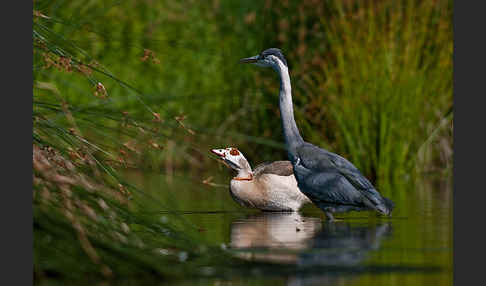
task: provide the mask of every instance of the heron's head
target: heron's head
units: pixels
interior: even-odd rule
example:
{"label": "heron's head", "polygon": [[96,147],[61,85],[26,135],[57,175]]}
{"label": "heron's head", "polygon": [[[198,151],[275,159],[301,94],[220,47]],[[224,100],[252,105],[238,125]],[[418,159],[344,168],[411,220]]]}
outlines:
{"label": "heron's head", "polygon": [[225,149],[211,149],[210,151],[215,154],[224,162],[230,167],[235,170],[239,172],[241,171],[245,171],[250,172],[251,168],[248,162],[241,152],[237,149],[232,147],[229,147]]}
{"label": "heron's head", "polygon": [[241,59],[239,63],[249,63],[254,64],[258,66],[265,67],[271,67],[275,69],[278,69],[283,66],[287,67],[287,62],[280,49],[274,48],[269,49],[265,50],[258,55],[251,57]]}

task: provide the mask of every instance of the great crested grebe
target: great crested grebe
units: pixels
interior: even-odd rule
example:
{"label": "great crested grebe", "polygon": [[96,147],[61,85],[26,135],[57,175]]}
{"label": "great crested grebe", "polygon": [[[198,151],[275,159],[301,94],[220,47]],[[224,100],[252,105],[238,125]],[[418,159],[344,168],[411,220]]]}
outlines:
{"label": "great crested grebe", "polygon": [[237,171],[237,176],[232,179],[230,185],[230,193],[233,199],[241,205],[246,207],[259,209],[265,211],[296,211],[305,203],[310,203],[310,201],[303,193],[299,191],[293,172],[291,163],[288,161],[277,161],[270,163],[263,163],[259,165],[253,170],[247,160],[239,150],[232,147],[224,149],[212,149],[211,152],[215,154],[230,167]]}

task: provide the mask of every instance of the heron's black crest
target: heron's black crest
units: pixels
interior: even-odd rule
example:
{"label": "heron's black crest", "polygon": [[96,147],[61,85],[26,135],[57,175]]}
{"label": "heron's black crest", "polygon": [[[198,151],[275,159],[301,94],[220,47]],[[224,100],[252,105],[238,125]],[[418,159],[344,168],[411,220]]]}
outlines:
{"label": "heron's black crest", "polygon": [[285,65],[286,66],[288,67],[287,62],[285,58],[280,49],[276,48],[270,48],[264,51],[260,54],[261,57],[265,57],[269,55],[273,55],[280,59]]}

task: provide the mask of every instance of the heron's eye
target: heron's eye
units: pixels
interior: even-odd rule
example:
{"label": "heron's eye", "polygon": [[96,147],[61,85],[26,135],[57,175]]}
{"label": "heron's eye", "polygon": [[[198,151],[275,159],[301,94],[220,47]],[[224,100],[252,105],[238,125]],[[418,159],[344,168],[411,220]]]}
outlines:
{"label": "heron's eye", "polygon": [[232,148],[230,151],[230,154],[234,156],[235,156],[239,155],[239,153],[237,149]]}

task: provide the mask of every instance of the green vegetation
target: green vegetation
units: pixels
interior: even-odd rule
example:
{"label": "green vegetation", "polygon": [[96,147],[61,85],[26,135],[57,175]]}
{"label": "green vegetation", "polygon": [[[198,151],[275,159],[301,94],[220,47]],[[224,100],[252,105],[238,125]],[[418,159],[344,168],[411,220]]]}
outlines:
{"label": "green vegetation", "polygon": [[[259,4],[243,1],[64,1],[35,0],[33,14],[34,87],[33,91],[34,247],[34,273],[37,281],[132,277],[137,280],[153,276],[171,279],[186,273],[196,273],[198,265],[228,265],[228,256],[219,246],[201,237],[199,231],[182,217],[172,216],[168,221],[142,212],[146,209],[172,210],[175,205],[135,187],[120,171],[129,169],[161,171],[170,189],[171,181],[183,176],[199,184],[207,175],[211,160],[207,150],[211,147],[238,146],[252,162],[283,159],[286,155],[282,141],[277,101],[278,83],[274,71],[238,65],[239,58],[257,54],[265,48],[278,47],[284,51],[290,66],[297,123],[306,140],[345,156],[374,181],[385,195],[403,196],[404,189],[392,188],[397,184],[423,178],[424,172],[452,176],[452,1],[265,1]],[[243,262],[231,259],[236,266]]]}
{"label": "green vegetation", "polygon": [[[405,180],[414,169],[419,171],[441,168],[446,174],[451,171],[452,109],[452,44],[451,1],[381,1],[358,5],[353,1],[348,5],[336,5],[341,1],[325,1],[318,6],[312,1],[303,1],[272,10],[279,22],[264,27],[267,35],[277,32],[278,44],[273,41],[265,41],[265,46],[277,45],[283,48],[289,58],[298,124],[307,140],[327,148],[348,158],[380,187],[386,193],[389,185]],[[265,91],[256,104],[270,107],[268,111],[259,113],[266,117],[270,112],[278,113],[274,95],[279,83],[267,75],[258,75],[263,79]],[[271,134],[274,139],[279,140],[277,116],[270,126],[260,125],[262,134]],[[437,143],[427,150],[428,157],[417,160],[419,149]],[[428,139],[436,128],[440,129],[440,138]],[[290,11],[299,11],[298,15],[291,16]],[[259,121],[266,121],[260,116]]]}

